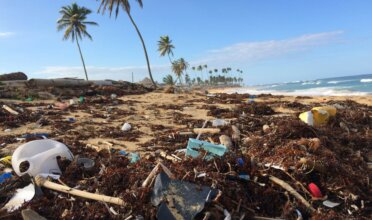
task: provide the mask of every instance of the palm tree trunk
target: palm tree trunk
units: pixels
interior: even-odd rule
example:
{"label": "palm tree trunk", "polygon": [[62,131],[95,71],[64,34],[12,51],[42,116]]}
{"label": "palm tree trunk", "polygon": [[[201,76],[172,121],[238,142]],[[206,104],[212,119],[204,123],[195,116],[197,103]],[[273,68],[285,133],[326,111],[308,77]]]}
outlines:
{"label": "palm tree trunk", "polygon": [[83,65],[86,78],[87,82],[89,80],[88,77],[87,71],[86,68],[84,59],[82,53],[79,43],[77,35],[76,36],[76,40],[78,48],[79,49],[80,55]]}
{"label": "palm tree trunk", "polygon": [[135,28],[138,35],[141,41],[145,55],[146,60],[148,69],[149,75],[154,87],[156,88],[157,87],[155,81],[153,79],[150,66],[150,62],[148,56],[146,48],[145,43],[141,34],[139,30],[130,13],[130,12],[127,11],[127,13],[131,21],[131,22]]}
{"label": "palm tree trunk", "polygon": [[171,59],[169,54],[168,53],[168,57],[171,64],[173,64],[172,60]]}

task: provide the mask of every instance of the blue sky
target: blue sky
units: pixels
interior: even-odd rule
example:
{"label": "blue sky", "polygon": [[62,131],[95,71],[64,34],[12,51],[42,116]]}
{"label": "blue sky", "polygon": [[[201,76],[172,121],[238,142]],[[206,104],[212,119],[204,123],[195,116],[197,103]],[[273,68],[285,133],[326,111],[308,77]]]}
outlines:
{"label": "blue sky", "polygon": [[[154,77],[159,82],[170,70],[168,58],[160,57],[157,51],[157,41],[161,35],[169,35],[176,47],[175,58],[183,57],[193,65],[206,64],[211,68],[230,67],[244,69],[245,84],[270,83],[372,73],[372,0],[355,0],[351,1],[341,0],[237,0],[231,1],[219,0],[143,0],[144,8],[140,9],[135,1],[131,0],[132,14],[144,37],[152,66]],[[117,79],[130,80],[132,71],[137,81],[147,76],[144,56],[139,39],[125,13],[121,13],[117,19],[95,13],[100,3],[94,0],[82,0],[78,1],[60,0],[56,1],[46,0],[0,0],[0,73],[22,71],[34,78],[71,77],[84,77],[83,70],[76,45],[68,41],[62,41],[62,32],[57,32],[56,27],[60,7],[75,2],[89,8],[94,12],[89,16],[89,20],[99,22],[99,27],[88,27],[94,41],[85,40],[81,44],[88,70],[91,79]]]}

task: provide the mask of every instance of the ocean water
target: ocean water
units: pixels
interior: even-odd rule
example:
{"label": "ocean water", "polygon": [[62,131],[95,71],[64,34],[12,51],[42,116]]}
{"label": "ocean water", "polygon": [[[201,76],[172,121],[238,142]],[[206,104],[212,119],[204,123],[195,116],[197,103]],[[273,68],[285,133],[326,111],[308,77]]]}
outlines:
{"label": "ocean water", "polygon": [[327,78],[308,81],[298,81],[292,82],[280,83],[261,85],[249,87],[244,87],[233,89],[229,92],[245,93],[254,94],[270,93],[276,95],[285,95],[308,96],[359,96],[372,95],[372,74],[368,74],[364,75],[348,76],[343,77]]}

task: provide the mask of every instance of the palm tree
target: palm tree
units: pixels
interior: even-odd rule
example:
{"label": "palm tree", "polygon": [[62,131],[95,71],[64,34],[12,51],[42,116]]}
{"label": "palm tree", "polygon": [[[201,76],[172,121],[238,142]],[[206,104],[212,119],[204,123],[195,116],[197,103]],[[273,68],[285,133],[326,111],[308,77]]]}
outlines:
{"label": "palm tree", "polygon": [[218,69],[214,69],[214,72],[217,73],[218,71]]}
{"label": "palm tree", "polygon": [[[127,14],[139,37],[142,44],[147,64],[149,75],[154,87],[156,88],[156,84],[152,76],[149,58],[148,57],[147,51],[144,40],[140,32],[138,27],[134,21],[132,15],[131,17],[130,9],[131,9],[130,5],[129,0],[100,0],[101,2],[98,11],[99,13],[102,9],[102,13],[103,15],[106,10],[106,9],[110,12],[110,18],[112,13],[114,10],[116,19],[119,13],[121,7]],[[142,0],[136,0],[141,8],[143,8],[143,4]]]}
{"label": "palm tree", "polygon": [[203,76],[203,71],[202,73],[203,67],[204,66],[200,65],[196,68],[198,69],[196,70],[201,72],[201,75],[202,79],[201,77],[202,81],[204,77]]}
{"label": "palm tree", "polygon": [[182,74],[183,70],[183,67],[179,60],[175,60],[177,61],[172,62],[172,70],[175,74],[180,83],[181,84],[182,84],[181,79]]}
{"label": "palm tree", "polygon": [[175,48],[173,44],[172,45],[172,40],[170,40],[169,36],[165,35],[167,36],[161,36],[159,41],[158,42],[158,51],[160,52],[160,56],[164,56],[167,55],[169,59],[170,62],[172,63],[170,56],[171,54],[173,57],[173,49]]}
{"label": "palm tree", "polygon": [[174,80],[172,75],[168,74],[170,75],[168,75],[163,78],[163,82],[168,85],[172,85],[171,86],[175,84],[175,80]]}
{"label": "palm tree", "polygon": [[189,75],[189,74],[186,73],[185,76],[185,83],[189,86],[191,86],[191,79]]}
{"label": "palm tree", "polygon": [[78,6],[76,3],[70,4],[72,5],[62,7],[59,12],[62,16],[57,22],[57,30],[60,31],[64,29],[64,33],[63,40],[71,39],[72,42],[76,41],[79,51],[81,59],[84,69],[86,80],[88,80],[88,76],[86,68],[85,63],[79,43],[79,39],[82,40],[83,36],[88,38],[92,41],[92,37],[87,31],[87,25],[93,25],[97,26],[98,24],[95,22],[90,21],[86,21],[87,17],[91,12],[88,8]]}
{"label": "palm tree", "polygon": [[181,69],[186,73],[187,73],[187,69],[188,69],[190,65],[189,64],[184,58],[180,58],[178,61],[179,64]]}

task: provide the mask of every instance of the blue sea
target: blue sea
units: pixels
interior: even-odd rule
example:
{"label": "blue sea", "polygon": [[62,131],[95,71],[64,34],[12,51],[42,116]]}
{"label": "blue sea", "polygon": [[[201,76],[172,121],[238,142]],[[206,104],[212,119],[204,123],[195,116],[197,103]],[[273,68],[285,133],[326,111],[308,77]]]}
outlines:
{"label": "blue sea", "polygon": [[299,81],[280,83],[253,86],[251,87],[247,87],[237,88],[228,92],[233,92],[255,94],[270,93],[274,95],[285,95],[308,96],[359,96],[372,95],[372,74],[366,74],[364,75],[348,76],[342,77],[328,78],[306,81]]}

